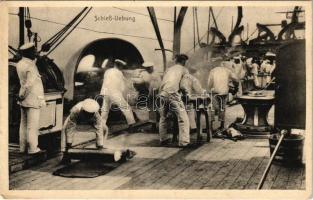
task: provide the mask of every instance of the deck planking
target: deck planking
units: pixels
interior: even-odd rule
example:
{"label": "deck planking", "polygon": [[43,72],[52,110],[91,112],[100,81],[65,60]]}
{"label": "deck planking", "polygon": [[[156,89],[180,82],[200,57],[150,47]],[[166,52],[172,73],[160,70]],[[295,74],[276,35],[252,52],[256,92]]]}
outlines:
{"label": "deck planking", "polygon": [[[60,155],[39,165],[10,175],[9,188],[15,190],[36,190],[40,189],[51,190],[102,190],[117,189],[121,190],[128,189],[255,189],[260,179],[269,159],[269,154],[268,141],[264,139],[248,139],[241,141],[234,142],[229,140],[215,139],[213,138],[210,143],[205,143],[198,148],[190,149],[184,149],[172,147],[161,147],[158,143],[158,135],[146,131],[132,134],[122,133],[109,138],[105,145],[110,148],[128,148],[137,152],[137,155],[131,160],[121,165],[112,171],[102,176],[87,179],[79,178],[64,178],[52,175],[54,171],[63,166],[58,164],[62,156]],[[273,164],[264,185],[263,189],[305,189],[305,166],[296,168],[287,169],[280,165]],[[242,108],[234,106],[229,108],[227,118],[228,121],[233,121],[237,114],[231,110],[237,110]],[[85,143],[82,147],[93,147],[95,144]]]}
{"label": "deck planking", "polygon": [[[189,154],[186,158],[188,160],[195,162],[191,165],[190,165],[184,169],[183,173],[179,174],[179,175],[172,179],[167,183],[163,184],[163,186],[159,189],[164,189],[179,188],[181,189],[186,187],[186,188],[199,179],[201,173],[206,173],[206,169],[210,169],[210,166],[212,163],[200,161],[205,158],[204,157],[200,155],[205,155],[205,157],[208,157],[216,155],[222,147],[220,148],[214,148],[214,145],[204,146],[195,153],[193,152]],[[188,175],[193,174],[193,177]]]}
{"label": "deck planking", "polygon": [[298,178],[302,176],[303,168],[294,167],[289,170],[288,182],[287,180],[287,182],[286,189],[290,189],[301,188],[302,179],[300,179]]}
{"label": "deck planking", "polygon": [[[231,151],[229,151],[225,154],[228,155],[223,161],[219,163],[218,167],[219,167],[218,171],[214,174],[214,176],[210,178],[208,182],[203,186],[203,189],[216,189],[220,183],[222,183],[224,178],[225,179],[228,175],[229,177],[229,171],[231,171],[236,165],[240,160],[241,159],[232,159],[239,155],[247,155],[248,151],[250,151],[249,145],[248,148],[236,148]],[[233,147],[228,147],[231,148]]]}
{"label": "deck planking", "polygon": [[246,149],[246,151],[240,155],[235,157],[238,161],[239,162],[235,163],[233,168],[228,171],[228,173],[220,183],[216,185],[216,189],[230,188],[231,186],[240,175],[242,172],[246,164],[247,160],[253,156],[254,155],[254,151],[252,151],[253,143],[250,143],[245,145],[245,146],[246,147],[241,149]]}
{"label": "deck planking", "polygon": [[208,155],[204,157],[201,158],[205,160],[205,161],[209,163],[206,170],[198,177],[200,178],[188,186],[189,189],[196,189],[200,188],[203,189],[204,185],[209,181],[211,177],[215,175],[220,169],[222,165],[221,162],[228,154],[229,149],[225,147],[229,144],[229,141],[227,141],[222,144],[224,145],[219,145],[217,148],[217,153],[216,153],[212,155]]}

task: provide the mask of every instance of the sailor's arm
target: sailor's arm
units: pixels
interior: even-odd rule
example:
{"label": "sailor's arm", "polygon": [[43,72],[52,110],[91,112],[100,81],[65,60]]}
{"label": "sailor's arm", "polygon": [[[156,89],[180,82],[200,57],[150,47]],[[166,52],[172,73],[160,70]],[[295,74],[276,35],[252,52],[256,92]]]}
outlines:
{"label": "sailor's arm", "polygon": [[66,119],[63,125],[62,132],[67,133],[73,131],[73,130],[76,126],[77,122],[77,117],[79,113],[79,109],[75,106],[71,109],[69,116]]}
{"label": "sailor's arm", "polygon": [[180,85],[180,89],[186,96],[190,94],[191,92],[188,86],[190,83],[189,84],[189,80],[190,82],[189,77],[183,76],[183,78],[181,80]]}
{"label": "sailor's arm", "polygon": [[239,86],[240,81],[240,77],[238,77],[235,73],[231,72],[230,73],[230,80],[231,80],[233,84],[236,89],[237,91]]}
{"label": "sailor's arm", "polygon": [[234,72],[230,71],[230,79],[234,82],[239,82],[240,80],[238,76],[237,78],[237,76]]}
{"label": "sailor's arm", "polygon": [[94,116],[95,116],[95,122],[94,126],[96,130],[96,134],[97,136],[101,134],[103,134],[103,126],[102,119],[101,115],[97,112]]}
{"label": "sailor's arm", "polygon": [[63,152],[67,151],[67,149],[71,147],[73,141],[71,136],[76,126],[77,121],[76,120],[76,111],[73,111],[74,106],[71,110],[70,114],[66,119],[63,125],[61,132],[61,151]]}
{"label": "sailor's arm", "polygon": [[211,71],[208,78],[208,88],[211,89],[213,88],[213,72]]}
{"label": "sailor's arm", "polygon": [[151,76],[148,72],[142,71],[138,74],[138,75],[131,78],[132,81],[137,84],[148,83],[151,81]]}
{"label": "sailor's arm", "polygon": [[31,71],[27,71],[26,74],[26,80],[25,84],[22,84],[19,92],[19,98],[21,99],[25,99],[34,83],[35,79],[37,78],[35,74],[34,75]]}
{"label": "sailor's arm", "polygon": [[143,78],[139,75],[140,76],[131,77],[131,81],[134,83],[139,84],[141,84],[145,82]]}
{"label": "sailor's arm", "polygon": [[137,84],[141,84],[145,82],[144,81],[142,78],[132,78],[130,79],[134,82],[133,83]]}
{"label": "sailor's arm", "polygon": [[276,67],[276,63],[275,62],[271,65],[270,74],[272,74]]}
{"label": "sailor's arm", "polygon": [[260,71],[262,72],[266,72],[266,69],[267,63],[263,62],[262,63],[260,67]]}
{"label": "sailor's arm", "polygon": [[203,89],[200,82],[197,78],[193,77],[192,80],[192,84],[193,92],[194,90],[196,94],[203,94],[205,93],[205,89]]}
{"label": "sailor's arm", "polygon": [[68,126],[70,118],[70,116],[68,116],[64,122],[61,132],[62,136],[64,133],[65,135],[67,131],[66,130]]}

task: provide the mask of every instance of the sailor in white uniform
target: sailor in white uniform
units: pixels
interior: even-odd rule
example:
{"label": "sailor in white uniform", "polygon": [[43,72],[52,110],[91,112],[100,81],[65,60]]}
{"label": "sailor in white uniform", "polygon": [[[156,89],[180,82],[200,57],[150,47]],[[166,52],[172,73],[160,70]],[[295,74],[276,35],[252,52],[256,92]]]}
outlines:
{"label": "sailor in white uniform", "polygon": [[275,54],[271,52],[267,52],[265,55],[265,59],[261,65],[261,67],[260,68],[262,72],[266,75],[266,84],[269,84],[272,78],[272,74],[276,67],[275,58],[276,58],[276,54]]}
{"label": "sailor in white uniform", "polygon": [[158,89],[162,80],[161,81],[161,77],[155,73],[154,72],[154,64],[151,62],[147,61],[142,64],[142,68],[139,72],[137,76],[133,77],[132,78],[131,80],[136,84],[144,84],[145,86],[149,91],[149,95],[152,95],[153,91],[154,90]]}
{"label": "sailor in white uniform", "polygon": [[232,63],[230,62],[222,62],[220,66],[213,68],[210,72],[208,79],[208,87],[214,94],[214,99],[212,99],[214,107],[215,107],[215,111],[217,111],[218,117],[221,124],[219,129],[224,129],[225,117],[225,110],[226,106],[227,96],[229,92],[229,83],[230,81],[239,83],[239,79],[236,74],[231,68]]}
{"label": "sailor in white uniform", "polygon": [[[124,94],[126,89],[125,82],[125,78],[121,70],[126,66],[126,62],[119,59],[114,60],[114,67],[107,70],[104,74],[103,82],[100,94],[103,96],[103,104],[101,110],[101,116],[103,121],[103,125],[106,126],[106,124],[111,105],[116,105],[121,111],[124,115],[129,126],[129,132],[134,132],[133,126],[135,123],[134,115],[133,114],[132,109],[125,98],[123,94]],[[104,128],[107,129],[107,127]]]}
{"label": "sailor in white uniform", "polygon": [[239,80],[238,91],[236,95],[241,96],[242,94],[242,84],[244,77],[246,73],[245,68],[244,70],[243,64],[241,60],[241,57],[239,56],[235,56],[233,61],[233,65],[234,71]]}
{"label": "sailor in white uniform", "polygon": [[181,97],[180,90],[180,83],[184,75],[188,74],[189,72],[185,65],[188,59],[187,55],[182,54],[180,55],[176,55],[175,61],[175,65],[168,68],[164,74],[163,79],[161,83],[159,96],[162,103],[159,110],[160,114],[159,129],[160,140],[161,144],[166,144],[169,140],[167,132],[167,126],[168,114],[171,110],[175,114],[178,119],[179,131],[179,142],[178,146],[183,147],[188,147],[190,143],[190,139],[189,120],[184,104]]}
{"label": "sailor in white uniform", "polygon": [[[180,87],[183,93],[186,97],[190,99],[194,98],[194,96],[200,96],[206,94],[206,90],[202,88],[202,86],[199,80],[194,76],[197,71],[197,68],[193,66],[189,67],[189,73],[185,74],[182,79],[180,83]],[[192,131],[196,130],[195,111],[196,111],[193,104],[191,103],[185,102],[186,104],[186,110],[189,118],[190,128]]]}
{"label": "sailor in white uniform", "polygon": [[99,150],[103,148],[104,142],[107,138],[107,130],[104,130],[100,114],[100,107],[98,103],[94,100],[88,98],[78,103],[74,106],[72,108],[69,115],[65,120],[61,134],[61,150],[63,153],[63,158],[61,162],[65,164],[69,162],[69,159],[67,153],[68,149],[71,148],[74,140],[74,136],[77,125],[81,125],[85,124],[93,126],[96,134],[96,146]]}
{"label": "sailor in white uniform", "polygon": [[42,81],[35,62],[36,55],[36,51],[34,43],[26,43],[19,48],[22,58],[17,64],[16,67],[21,87],[20,88],[18,98],[18,103],[21,107],[21,118],[19,134],[20,150],[22,152],[26,152],[29,154],[34,154],[40,152],[40,150],[38,147],[39,123],[40,119],[40,108],[46,105],[44,97],[44,90]]}

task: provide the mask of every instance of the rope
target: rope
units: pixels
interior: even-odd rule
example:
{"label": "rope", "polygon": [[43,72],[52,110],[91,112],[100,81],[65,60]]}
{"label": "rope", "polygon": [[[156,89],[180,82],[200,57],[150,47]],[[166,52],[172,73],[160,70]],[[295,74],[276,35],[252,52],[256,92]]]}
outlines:
{"label": "rope", "polygon": [[51,41],[51,43],[54,43],[57,39],[61,37],[61,35],[65,33],[70,27],[82,14],[86,9],[86,6],[80,13],[71,20],[69,24],[66,25],[61,31],[57,33],[49,40],[47,42]]}
{"label": "rope", "polygon": [[11,53],[14,57],[16,54],[16,53],[10,49],[8,49],[9,53]]}
{"label": "rope", "polygon": [[[200,41],[209,33],[207,31],[205,34],[201,36]],[[187,54],[192,50],[196,48],[193,47],[187,51],[186,52],[185,54]],[[196,46],[197,47],[200,43],[197,43]]]}
{"label": "rope", "polygon": [[[88,28],[78,26],[77,29],[84,30],[96,33],[104,34],[117,35],[131,37],[144,39],[153,40],[157,41],[157,39],[155,38],[143,36],[134,35],[118,33],[104,31],[100,31]],[[34,17],[31,17],[31,19],[40,21],[45,22],[46,22],[63,26],[66,26],[66,24],[49,20],[45,19],[38,18]],[[168,39],[163,39],[163,41],[172,42],[173,42],[172,40]],[[18,16],[18,14],[13,13],[9,13],[9,15]]]}
{"label": "rope", "polygon": [[58,32],[42,45],[42,47],[46,47],[45,46],[48,48],[48,52],[50,48],[65,34],[71,27],[82,15],[86,10],[87,8],[86,6],[82,11],[71,20],[62,30]]}
{"label": "rope", "polygon": [[25,19],[30,19],[30,16],[29,7],[28,7],[24,10],[25,14]]}
{"label": "rope", "polygon": [[14,52],[18,52],[18,50],[9,45],[10,46],[8,46],[10,50]]}
{"label": "rope", "polygon": [[93,8],[91,7],[85,14],[76,24],[72,29],[73,30],[70,30],[57,44],[46,54],[48,55],[57,47],[65,40],[68,36],[81,22],[88,14],[91,10]]}
{"label": "rope", "polygon": [[9,45],[8,44],[9,49],[8,47],[9,54],[10,53],[14,56],[16,56],[18,54],[18,50]]}
{"label": "rope", "polygon": [[[202,35],[200,39],[198,37],[198,43],[193,47],[187,51],[186,50],[186,54],[187,54],[194,49],[195,51],[195,49],[200,43],[205,36],[209,34],[209,31],[208,31],[203,35]],[[222,7],[216,17],[215,20],[217,20],[221,13],[224,8],[225,7]]]}
{"label": "rope", "polygon": [[224,8],[225,7],[222,7],[216,17],[216,21],[217,20],[221,13]]}
{"label": "rope", "polygon": [[251,36],[255,34],[254,33],[259,29],[256,28],[252,33],[246,40],[247,42]]}

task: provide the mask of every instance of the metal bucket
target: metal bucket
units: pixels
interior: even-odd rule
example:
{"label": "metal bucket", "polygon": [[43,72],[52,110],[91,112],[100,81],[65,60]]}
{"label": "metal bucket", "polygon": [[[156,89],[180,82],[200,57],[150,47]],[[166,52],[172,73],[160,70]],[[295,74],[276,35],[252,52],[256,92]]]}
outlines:
{"label": "metal bucket", "polygon": [[[303,150],[304,140],[304,136],[300,135],[291,134],[290,136],[286,136],[283,140],[280,146],[274,159],[274,162],[288,166],[295,166],[300,165],[302,164]],[[279,139],[279,135],[275,134],[270,136],[269,140],[270,150],[271,156]]]}

